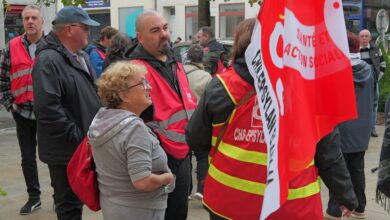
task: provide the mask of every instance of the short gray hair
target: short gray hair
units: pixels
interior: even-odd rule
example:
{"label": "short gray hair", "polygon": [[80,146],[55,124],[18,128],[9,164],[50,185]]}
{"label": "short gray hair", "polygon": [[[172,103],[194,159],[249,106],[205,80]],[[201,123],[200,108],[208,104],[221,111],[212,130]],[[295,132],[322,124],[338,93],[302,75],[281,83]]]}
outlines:
{"label": "short gray hair", "polygon": [[63,31],[66,24],[55,24],[52,26],[52,30],[54,33],[58,33]]}
{"label": "short gray hair", "polygon": [[203,51],[203,47],[198,44],[194,44],[192,45],[191,45],[187,52],[187,59],[191,61],[191,62],[198,63],[202,63],[203,59],[204,52]]}
{"label": "short gray hair", "polygon": [[28,5],[24,7],[21,14],[23,18],[23,16],[25,11],[28,10],[34,10],[38,11],[41,19],[43,19],[43,18],[42,14],[41,9],[39,6],[31,4]]}
{"label": "short gray hair", "polygon": [[162,16],[161,13],[155,10],[150,9],[146,9],[148,10],[145,10],[137,16],[136,21],[136,31],[139,32],[142,26],[143,26],[141,21],[146,17],[152,15]]}

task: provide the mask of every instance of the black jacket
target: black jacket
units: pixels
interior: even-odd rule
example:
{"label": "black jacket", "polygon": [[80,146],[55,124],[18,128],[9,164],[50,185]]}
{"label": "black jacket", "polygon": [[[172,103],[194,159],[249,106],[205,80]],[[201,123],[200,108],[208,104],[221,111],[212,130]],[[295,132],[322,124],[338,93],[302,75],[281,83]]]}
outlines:
{"label": "black jacket", "polygon": [[[217,78],[213,78],[206,90],[203,97],[200,101],[186,128],[186,140],[191,149],[198,155],[208,156],[204,152],[209,152],[211,147],[212,124],[223,123],[234,109],[234,105],[226,91],[221,83]],[[341,204],[352,210],[358,205],[351,181],[340,147],[340,138],[338,130],[334,130],[333,132],[322,139],[317,145],[315,157],[315,164],[319,171],[320,176],[324,182],[335,196],[337,201]],[[244,57],[235,60],[233,68],[240,76],[249,83],[253,85],[253,80],[247,68]],[[199,160],[205,158],[196,158]]]}
{"label": "black jacket", "polygon": [[80,52],[85,60],[89,70],[89,73],[85,71],[81,65],[63,45],[52,31],[39,43],[36,53],[37,58],[32,73],[35,102],[34,107],[34,111],[37,121],[37,125],[39,156],[42,161],[48,164],[57,164],[66,165],[77,147],[87,133],[90,123],[101,105],[96,92],[96,87],[94,83],[96,76],[93,69],[85,52]]}
{"label": "black jacket", "polygon": [[363,48],[360,50],[362,59],[363,60],[369,64],[370,64],[373,69],[373,73],[375,82],[379,81],[379,78],[380,80],[382,74],[384,74],[385,70],[385,61],[382,53],[380,49],[375,43],[371,42],[369,43],[370,47],[368,48]]}
{"label": "black jacket", "polygon": [[208,48],[208,51],[204,53],[203,62],[206,71],[210,73],[212,75],[216,73],[218,69],[218,61],[221,60],[222,64],[226,67],[230,66],[229,65],[229,59],[228,50],[220,43],[214,38],[210,38],[205,44]]}

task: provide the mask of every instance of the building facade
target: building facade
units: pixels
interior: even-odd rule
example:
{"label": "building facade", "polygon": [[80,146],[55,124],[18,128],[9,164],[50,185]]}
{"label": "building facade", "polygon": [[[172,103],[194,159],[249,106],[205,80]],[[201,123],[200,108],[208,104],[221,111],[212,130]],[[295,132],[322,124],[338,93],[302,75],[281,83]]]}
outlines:
{"label": "building facade", "polygon": [[[25,6],[29,4],[35,4],[37,0],[8,0],[9,5],[7,9],[4,14],[4,38],[6,43],[12,38],[20,35],[24,33],[21,13]],[[48,7],[44,6],[41,6],[41,9],[44,21],[44,26],[43,28],[45,33],[50,32],[51,28],[51,22],[55,16],[55,5],[53,4]]]}
{"label": "building facade", "polygon": [[[168,21],[172,32],[172,41],[179,37],[183,39],[188,40],[194,36],[198,29],[198,0],[149,0],[135,1],[111,0],[103,6],[103,0],[87,0],[87,4],[93,2],[88,7],[84,7],[95,20],[96,17],[99,22],[103,20],[103,24],[115,27],[133,37],[135,37],[135,22],[137,15],[146,9],[154,9],[160,11]],[[215,34],[217,38],[226,39],[231,39],[233,36],[234,27],[241,21],[246,18],[254,17],[257,15],[260,6],[256,4],[251,7],[247,0],[231,0],[227,2],[223,0],[214,0],[210,4],[211,23],[215,30]],[[378,35],[375,24],[376,15],[379,9],[386,9],[390,12],[390,0],[343,0],[347,29],[357,33],[362,29],[369,29],[372,33],[374,40]],[[91,35],[97,35],[93,30]]]}
{"label": "building facade", "polygon": [[376,16],[379,10],[383,9],[387,10],[390,15],[390,0],[343,0],[344,11],[346,22],[347,29],[353,32],[357,33],[363,29],[367,29],[371,31],[373,39],[375,39],[379,36],[376,26]]}
{"label": "building facade", "polygon": [[[110,25],[116,28],[132,37],[135,37],[135,21],[137,16],[145,9],[152,9],[160,11],[168,21],[172,32],[171,37],[172,41],[178,37],[187,40],[196,34],[198,27],[198,0],[149,0],[135,1],[113,0],[106,2],[102,0],[87,0],[87,5],[82,7],[87,10],[91,17],[101,23],[101,27],[91,30],[92,39],[98,37],[98,30],[104,26]],[[256,4],[252,7],[246,0],[230,0],[228,3],[223,0],[216,0],[211,2],[210,8],[212,25],[216,29],[216,38],[231,39],[233,36],[233,29],[239,22],[246,18],[253,17],[257,15],[260,6]],[[64,6],[58,3],[58,10]]]}

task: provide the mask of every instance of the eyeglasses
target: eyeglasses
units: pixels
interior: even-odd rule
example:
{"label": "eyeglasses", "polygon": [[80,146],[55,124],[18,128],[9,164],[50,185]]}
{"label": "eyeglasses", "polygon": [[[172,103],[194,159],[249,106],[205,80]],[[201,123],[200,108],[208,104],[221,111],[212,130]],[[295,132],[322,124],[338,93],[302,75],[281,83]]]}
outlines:
{"label": "eyeglasses", "polygon": [[140,85],[142,85],[144,89],[150,88],[150,84],[148,80],[146,79],[142,79],[140,82],[134,85],[128,87],[127,90],[131,90],[130,89]]}
{"label": "eyeglasses", "polygon": [[89,31],[89,27],[85,25],[76,24],[72,24],[69,26],[73,26],[80,27],[82,29],[87,32]]}

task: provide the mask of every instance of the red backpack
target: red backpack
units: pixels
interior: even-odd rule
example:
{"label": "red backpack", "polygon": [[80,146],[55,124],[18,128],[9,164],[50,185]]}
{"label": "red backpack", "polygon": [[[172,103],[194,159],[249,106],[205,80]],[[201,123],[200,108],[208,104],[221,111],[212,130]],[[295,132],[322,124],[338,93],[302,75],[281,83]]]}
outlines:
{"label": "red backpack", "polygon": [[84,204],[90,209],[94,211],[99,211],[100,209],[99,194],[97,178],[97,174],[95,169],[95,165],[93,160],[91,148],[88,137],[85,137],[79,145],[76,150],[69,162],[67,168],[67,172],[69,183],[73,191]]}

